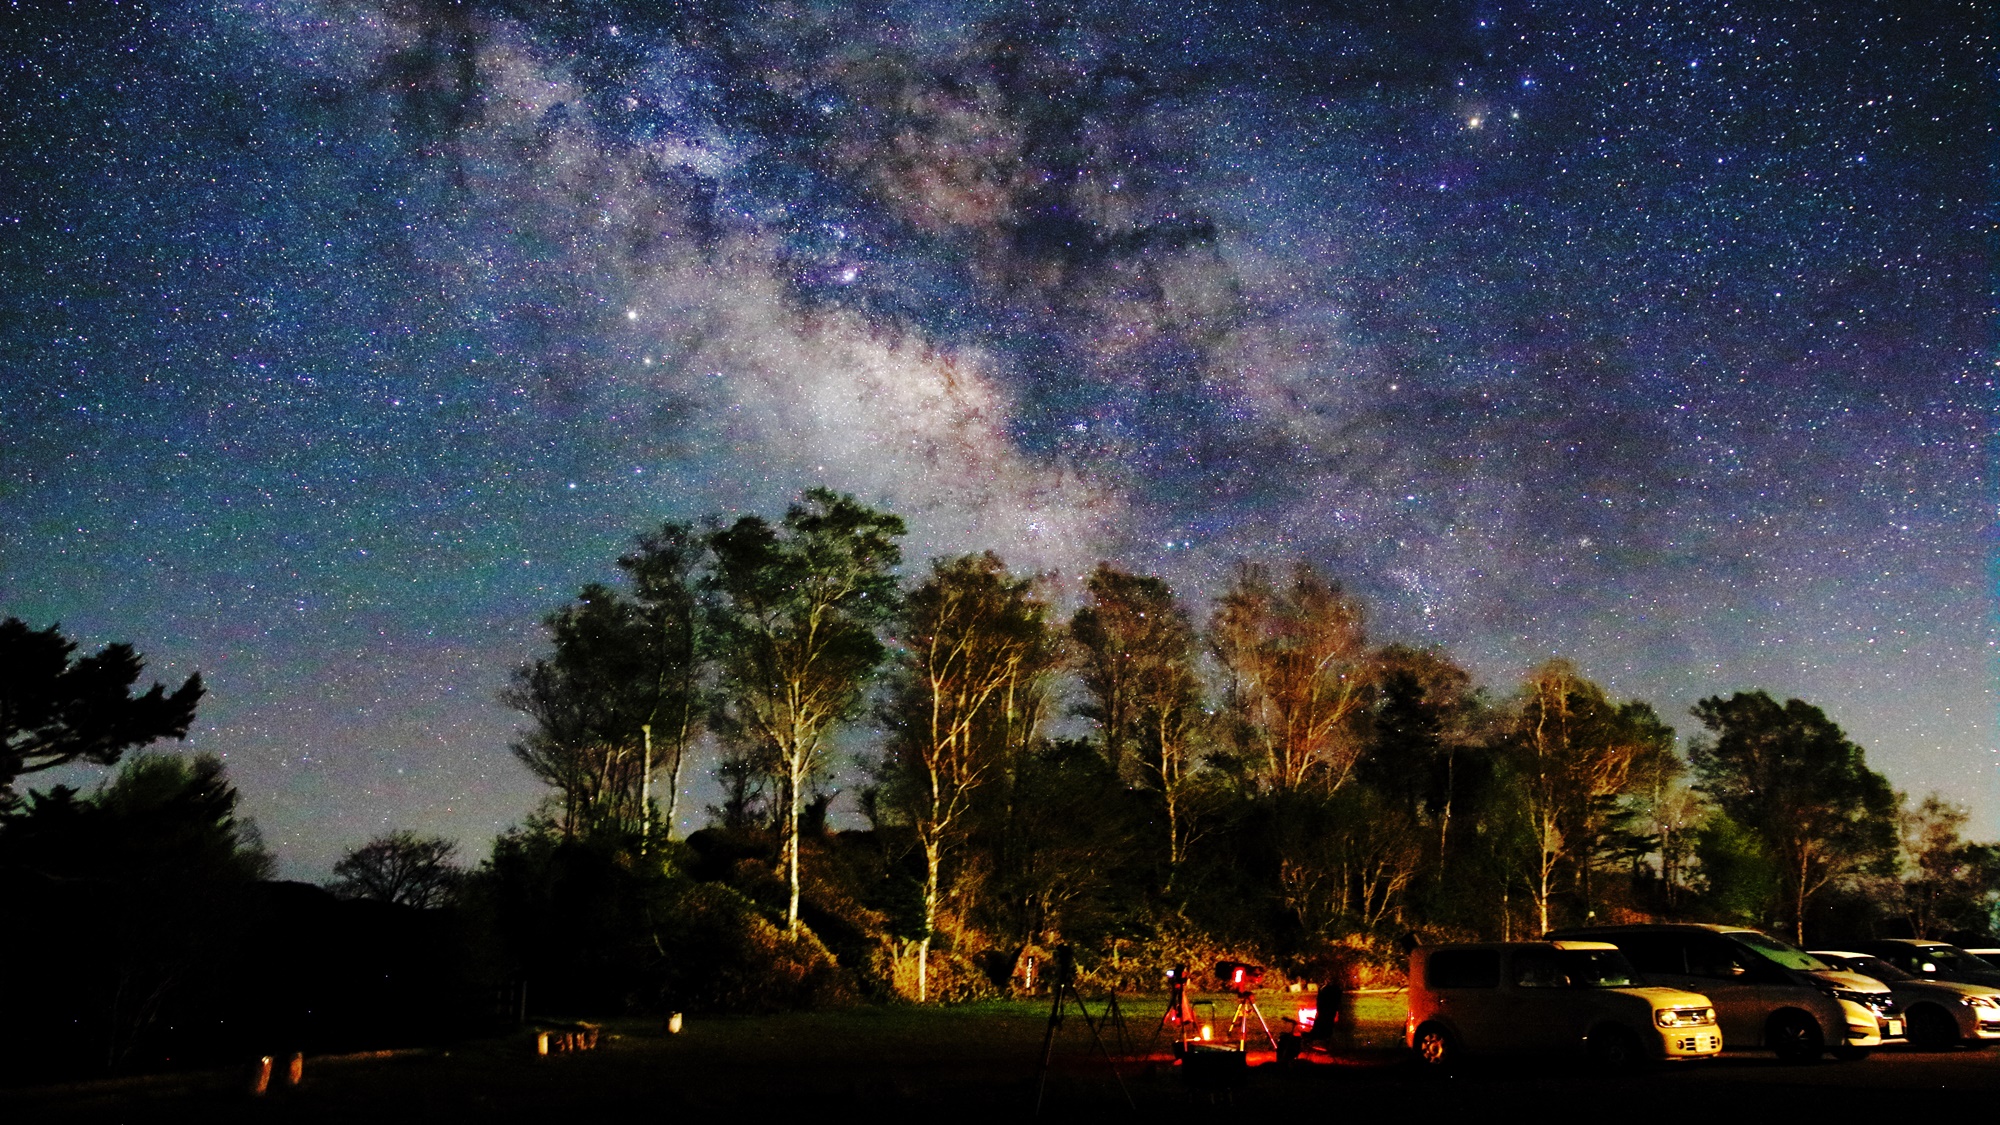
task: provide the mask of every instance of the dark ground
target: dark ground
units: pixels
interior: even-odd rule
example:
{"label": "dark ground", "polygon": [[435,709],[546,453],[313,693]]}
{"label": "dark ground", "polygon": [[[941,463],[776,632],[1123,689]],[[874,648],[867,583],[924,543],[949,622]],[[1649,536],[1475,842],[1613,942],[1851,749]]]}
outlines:
{"label": "dark ground", "polygon": [[[317,1122],[579,1120],[605,1114],[740,1119],[785,1111],[832,1112],[860,1106],[898,1117],[923,1112],[965,1121],[1033,1117],[1040,1050],[1048,1022],[1046,1004],[1020,1001],[925,1009],[897,1007],[763,1017],[690,1017],[683,1035],[669,1036],[653,1022],[613,1021],[597,1051],[536,1059],[529,1034],[389,1055],[307,1058],[303,1084],[252,1099],[245,1090],[248,1068],[0,1092],[0,1121],[114,1121]],[[1245,1085],[1231,1092],[1191,1088],[1163,1047],[1147,1058],[1143,1049],[1161,1010],[1158,1000],[1126,999],[1136,1058],[1121,1065],[1124,1088],[1140,1111],[1182,1114],[1299,1112],[1413,1115],[1531,1113],[1542,1119],[1634,1118],[1735,1112],[1868,1114],[1883,1119],[2000,1094],[2000,1051],[1923,1054],[1892,1048],[1860,1062],[1785,1066],[1757,1052],[1628,1076],[1601,1075],[1571,1064],[1487,1064],[1450,1077],[1419,1074],[1389,1044],[1399,1029],[1382,997],[1364,1006],[1358,1048],[1279,1069],[1268,1052],[1253,1054]],[[1128,1116],[1124,1095],[1083,1024],[1072,1017],[1062,1025],[1043,1100],[1045,1117]]]}

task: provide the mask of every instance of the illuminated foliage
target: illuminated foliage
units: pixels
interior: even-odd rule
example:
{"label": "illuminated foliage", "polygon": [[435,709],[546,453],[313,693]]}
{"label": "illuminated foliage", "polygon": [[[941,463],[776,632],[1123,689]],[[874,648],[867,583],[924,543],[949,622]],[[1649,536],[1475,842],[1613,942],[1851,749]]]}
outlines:
{"label": "illuminated foliage", "polygon": [[1355,724],[1369,700],[1362,607],[1308,564],[1295,565],[1290,582],[1279,587],[1263,566],[1245,562],[1217,607],[1210,628],[1210,642],[1228,677],[1225,704],[1240,761],[1263,787],[1295,790],[1310,784],[1334,792],[1346,782],[1362,749]]}
{"label": "illuminated foliage", "polygon": [[896,542],[906,532],[903,520],[822,487],[807,491],[776,528],[757,516],[746,516],[709,536],[715,564],[710,577],[724,701],[718,723],[729,738],[769,753],[779,785],[780,864],[789,883],[788,930],[797,930],[799,911],[799,820],[808,784],[824,765],[825,738],[835,725],[855,713],[864,690],[887,653],[877,631],[894,619],[898,601],[894,572],[902,558]]}
{"label": "illuminated foliage", "polygon": [[1557,889],[1557,873],[1565,863],[1575,863],[1587,872],[1612,801],[1627,789],[1635,762],[1658,742],[1658,730],[1644,721],[1652,712],[1619,709],[1597,685],[1583,678],[1569,661],[1553,660],[1533,671],[1516,699],[1504,743],[1526,835],[1524,874],[1541,933],[1551,927],[1550,902]]}
{"label": "illuminated foliage", "polygon": [[964,835],[976,792],[1004,767],[1010,748],[1033,735],[1021,705],[1056,664],[1058,653],[1046,624],[1047,607],[1036,597],[1032,580],[1011,577],[998,557],[989,553],[935,562],[931,576],[908,595],[902,625],[903,661],[888,715],[894,729],[889,750],[894,768],[887,795],[909,819],[925,862],[922,929],[917,956],[917,1000],[928,1000],[928,964],[937,926],[944,860]]}

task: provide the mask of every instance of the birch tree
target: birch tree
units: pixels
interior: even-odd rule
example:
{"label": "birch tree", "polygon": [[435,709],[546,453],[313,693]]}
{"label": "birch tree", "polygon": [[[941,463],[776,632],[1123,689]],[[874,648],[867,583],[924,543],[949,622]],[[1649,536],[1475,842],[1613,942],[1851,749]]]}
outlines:
{"label": "birch tree", "polygon": [[1363,747],[1354,727],[1367,704],[1369,681],[1361,605],[1306,563],[1296,565],[1289,583],[1278,587],[1264,566],[1244,563],[1218,605],[1210,624],[1210,644],[1227,675],[1226,707],[1240,753],[1268,788],[1293,791],[1312,783],[1329,792],[1337,791],[1349,776]]}
{"label": "birch tree", "polygon": [[1169,884],[1183,859],[1190,826],[1186,801],[1196,741],[1205,720],[1196,666],[1196,636],[1189,616],[1164,579],[1127,573],[1101,562],[1086,584],[1091,599],[1072,617],[1071,634],[1077,650],[1077,670],[1091,700],[1081,712],[1099,723],[1107,759],[1118,775],[1133,774],[1158,798],[1163,815]]}
{"label": "birch tree", "polygon": [[923,855],[925,871],[917,971],[918,1001],[928,1000],[928,962],[938,926],[944,867],[948,854],[963,840],[975,793],[1005,767],[1016,724],[1022,719],[1015,706],[1021,684],[1047,672],[1058,656],[1046,623],[1047,607],[1035,594],[1033,580],[1009,576],[1002,562],[990,552],[934,562],[931,576],[908,596],[904,617],[902,674],[888,714],[896,730],[890,747],[897,770],[892,789],[901,799]]}
{"label": "birch tree", "polygon": [[903,520],[823,487],[807,491],[776,527],[757,516],[746,516],[708,536],[715,563],[709,580],[723,694],[719,720],[733,737],[768,753],[778,786],[779,866],[788,884],[787,929],[797,932],[800,900],[800,816],[809,782],[824,766],[827,737],[835,726],[855,713],[864,689],[887,653],[877,631],[893,619],[897,601],[895,571],[902,558],[896,541],[906,533]]}
{"label": "birch tree", "polygon": [[1605,803],[1625,790],[1635,760],[1646,744],[1620,721],[1618,712],[1598,686],[1583,678],[1568,660],[1549,660],[1531,673],[1518,696],[1507,746],[1514,770],[1530,847],[1526,874],[1541,933],[1550,929],[1550,902],[1556,890],[1558,869],[1584,852]]}
{"label": "birch tree", "polygon": [[663,766],[668,774],[667,824],[673,824],[686,752],[700,732],[704,702],[700,683],[703,667],[697,576],[704,557],[700,539],[688,525],[669,523],[637,540],[637,550],[617,561],[631,582],[630,593],[597,582],[585,586],[576,601],[544,619],[553,651],[518,668],[501,700],[530,718],[533,727],[512,747],[516,757],[558,794],[562,829],[567,837],[602,828],[639,833],[642,844],[652,831],[652,778]]}

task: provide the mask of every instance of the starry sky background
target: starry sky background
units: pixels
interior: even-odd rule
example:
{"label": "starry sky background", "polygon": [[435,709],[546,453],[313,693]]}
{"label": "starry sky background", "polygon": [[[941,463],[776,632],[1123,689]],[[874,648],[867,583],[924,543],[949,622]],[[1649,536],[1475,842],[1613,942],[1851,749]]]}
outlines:
{"label": "starry sky background", "polygon": [[1085,18],[1050,3],[533,3],[502,0],[189,0],[67,6],[14,2],[0,19],[0,610],[97,645],[130,639],[172,683],[198,668],[212,689],[189,746],[222,753],[287,875],[320,879],[341,851],[392,827],[453,835],[475,857],[539,795],[505,749],[517,722],[494,695],[542,641],[538,621],[661,519],[763,511],[822,481],[907,516],[910,560],[979,547],[1074,580],[1101,557],[1167,575],[1199,607],[1240,557],[1313,559],[1367,600],[1374,637],[1442,645],[1499,691],[1552,653],[1692,732],[1685,708],[1704,695],[1758,687],[1824,705],[1900,789],[1967,802],[1982,838],[2000,828],[1991,589],[1993,23],[1974,3],[1097,4]]}

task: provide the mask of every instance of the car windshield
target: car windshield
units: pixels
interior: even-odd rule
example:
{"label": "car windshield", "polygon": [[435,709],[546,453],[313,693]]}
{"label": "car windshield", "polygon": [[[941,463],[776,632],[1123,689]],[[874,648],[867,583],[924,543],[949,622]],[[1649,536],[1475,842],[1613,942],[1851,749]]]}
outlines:
{"label": "car windshield", "polygon": [[1845,966],[1848,970],[1869,976],[1885,983],[1891,983],[1915,979],[1911,974],[1878,957],[1865,955],[1844,958]]}
{"label": "car windshield", "polygon": [[1598,950],[1565,950],[1560,953],[1562,969],[1573,987],[1615,988],[1636,986],[1642,983],[1637,972],[1622,952],[1615,949]]}
{"label": "car windshield", "polygon": [[1931,963],[1939,969],[1949,971],[1975,971],[1990,972],[1995,970],[1993,964],[1952,946],[1921,946],[1919,953],[1921,961]]}
{"label": "car windshield", "polygon": [[1829,969],[1828,965],[1804,950],[1765,935],[1751,931],[1733,931],[1728,936],[1736,942],[1784,968],[1811,971],[1823,971]]}

